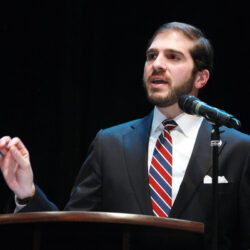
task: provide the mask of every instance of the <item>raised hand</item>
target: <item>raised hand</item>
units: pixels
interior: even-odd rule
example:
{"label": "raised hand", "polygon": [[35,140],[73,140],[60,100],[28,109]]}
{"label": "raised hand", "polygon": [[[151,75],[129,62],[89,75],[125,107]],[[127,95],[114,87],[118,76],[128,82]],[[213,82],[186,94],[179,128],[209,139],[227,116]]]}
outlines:
{"label": "raised hand", "polygon": [[7,184],[12,191],[16,194],[17,198],[22,199],[33,196],[35,192],[35,186],[33,180],[33,172],[31,167],[29,153],[28,151],[20,139],[16,137],[12,139],[8,136],[0,138],[0,168],[2,172],[4,178]]}

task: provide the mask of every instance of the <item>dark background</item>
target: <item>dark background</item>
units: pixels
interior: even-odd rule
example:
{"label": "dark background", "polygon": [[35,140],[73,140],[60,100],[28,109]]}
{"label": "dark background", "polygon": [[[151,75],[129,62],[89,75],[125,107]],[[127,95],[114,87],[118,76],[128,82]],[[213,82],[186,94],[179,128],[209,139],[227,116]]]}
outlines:
{"label": "dark background", "polygon": [[[241,132],[250,133],[250,120],[248,112],[249,86],[249,13],[247,6],[239,1],[202,1],[198,2],[184,1],[127,1],[121,0],[99,2],[78,0],[74,1],[29,0],[25,1],[1,1],[0,8],[1,32],[1,73],[0,94],[1,98],[0,117],[0,137],[7,135],[20,137],[30,152],[36,182],[61,209],[67,200],[75,178],[83,161],[86,157],[88,146],[100,128],[104,128],[144,116],[151,111],[152,106],[147,103],[142,86],[142,77],[147,41],[159,25],[171,21],[187,22],[201,28],[212,42],[215,50],[215,69],[207,87],[200,96],[201,99],[236,116],[243,123]],[[1,210],[11,194],[0,175]]]}

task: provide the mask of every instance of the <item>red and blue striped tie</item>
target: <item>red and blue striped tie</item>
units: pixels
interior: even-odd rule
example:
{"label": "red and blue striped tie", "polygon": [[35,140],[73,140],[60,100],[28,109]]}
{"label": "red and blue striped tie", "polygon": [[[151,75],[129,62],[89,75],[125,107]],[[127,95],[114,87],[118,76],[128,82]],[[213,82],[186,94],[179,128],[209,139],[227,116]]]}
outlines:
{"label": "red and blue striped tie", "polygon": [[149,181],[151,197],[152,207],[153,211],[156,216],[163,217],[168,217],[172,206],[172,139],[169,131],[177,126],[176,122],[172,120],[163,120],[164,130],[160,135],[156,143],[150,167],[149,174]]}

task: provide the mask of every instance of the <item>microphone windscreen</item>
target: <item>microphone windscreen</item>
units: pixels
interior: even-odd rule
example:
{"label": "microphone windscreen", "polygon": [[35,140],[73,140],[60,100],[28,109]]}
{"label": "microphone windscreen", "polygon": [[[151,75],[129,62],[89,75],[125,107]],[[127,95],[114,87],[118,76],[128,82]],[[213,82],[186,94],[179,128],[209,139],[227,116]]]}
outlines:
{"label": "microphone windscreen", "polygon": [[193,107],[194,101],[198,100],[197,99],[196,97],[189,95],[183,95],[179,98],[178,103],[180,108],[185,112],[189,114],[193,114],[194,113],[193,111]]}

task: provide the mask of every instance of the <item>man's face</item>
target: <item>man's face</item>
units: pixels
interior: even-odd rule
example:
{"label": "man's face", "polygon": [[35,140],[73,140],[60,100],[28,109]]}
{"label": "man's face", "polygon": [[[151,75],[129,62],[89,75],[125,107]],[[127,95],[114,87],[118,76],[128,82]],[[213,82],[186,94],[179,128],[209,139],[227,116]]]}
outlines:
{"label": "man's face", "polygon": [[146,53],[146,60],[144,68],[144,74],[143,79],[148,98],[151,103],[160,107],[167,107],[172,105],[177,102],[180,96],[186,94],[190,94],[193,89],[195,79],[195,75],[193,73],[194,63],[189,51],[193,45],[193,41],[189,40],[184,34],[179,31],[172,30],[168,30],[158,34],[153,41]]}

